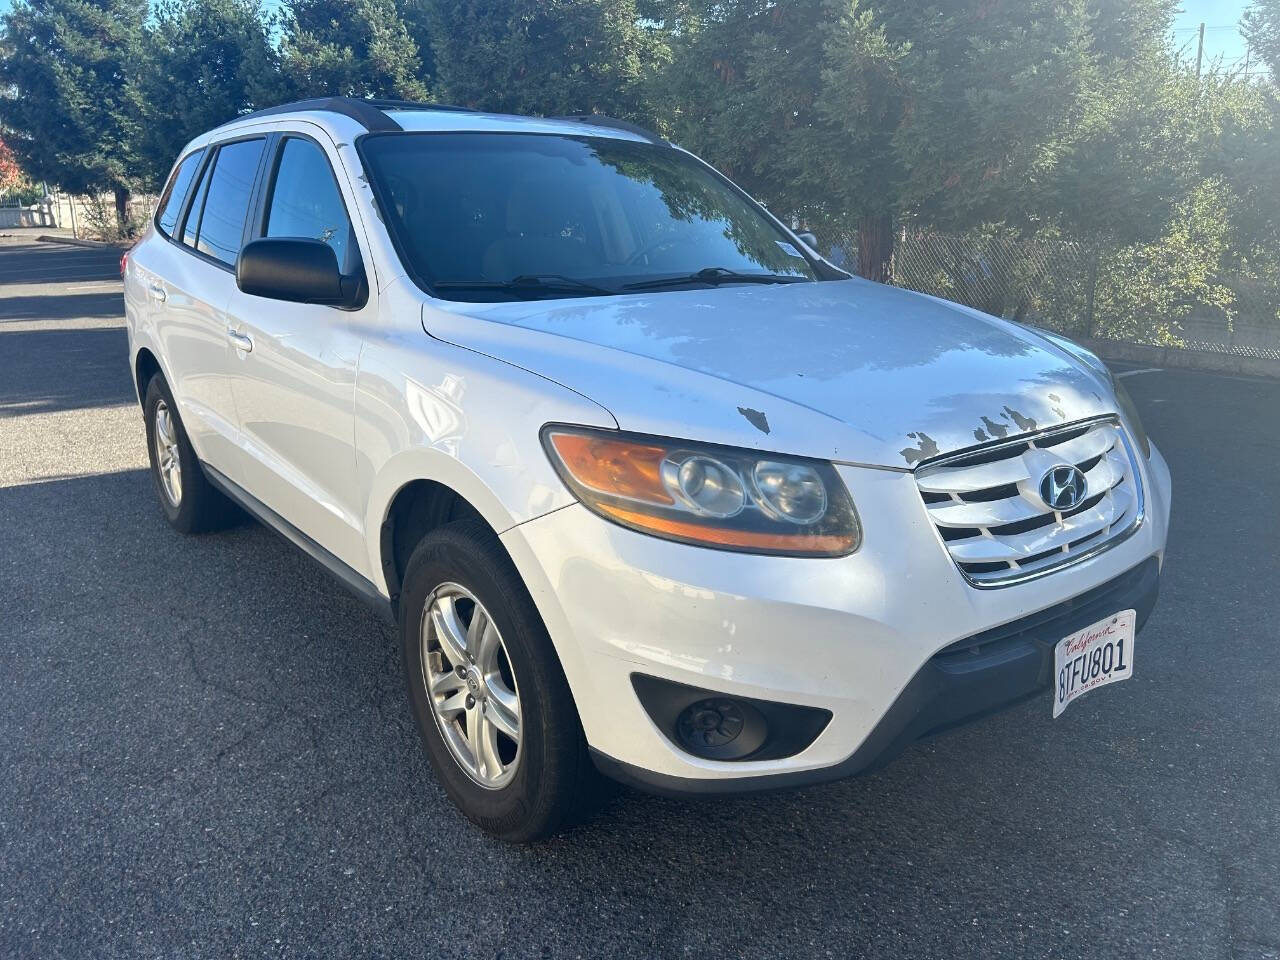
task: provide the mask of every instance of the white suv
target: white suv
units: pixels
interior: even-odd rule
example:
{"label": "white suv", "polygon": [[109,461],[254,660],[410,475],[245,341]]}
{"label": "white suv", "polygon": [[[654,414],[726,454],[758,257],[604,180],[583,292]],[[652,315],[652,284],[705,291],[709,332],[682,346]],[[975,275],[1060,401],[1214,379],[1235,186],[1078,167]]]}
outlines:
{"label": "white suv", "polygon": [[162,510],[181,532],[211,530],[242,508],[283,534],[398,624],[413,710],[435,773],[467,817],[513,841],[544,835],[590,804],[600,772],[651,790],[680,794],[754,790],[827,781],[884,762],[912,740],[1043,690],[1055,715],[1081,693],[1131,674],[1133,634],[1154,605],[1170,507],[1170,474],[1119,385],[1095,356],[1071,342],[937,299],[848,277],[708,165],[647,131],[599,116],[534,119],[412,104],[335,98],[293,104],[243,117],[192,141],[177,163],[151,226],[124,263],[131,358]]}

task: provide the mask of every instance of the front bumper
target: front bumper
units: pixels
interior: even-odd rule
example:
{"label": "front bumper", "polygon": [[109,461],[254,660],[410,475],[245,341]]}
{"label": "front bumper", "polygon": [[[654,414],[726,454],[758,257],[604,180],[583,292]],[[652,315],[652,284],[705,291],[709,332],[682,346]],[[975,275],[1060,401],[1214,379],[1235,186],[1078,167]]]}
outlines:
{"label": "front bumper", "polygon": [[1054,648],[1059,640],[1120,610],[1136,609],[1138,630],[1143,626],[1157,600],[1160,569],[1154,556],[1114,580],[1053,607],[953,644],[931,658],[914,676],[861,745],[845,760],[830,767],[770,775],[720,780],[675,777],[638,768],[593,749],[592,758],[600,770],[615,779],[650,792],[668,795],[750,792],[805,786],[847,777],[885,765],[912,742],[1007,707],[1049,688],[1054,670]]}
{"label": "front bumper", "polygon": [[[738,792],[819,782],[855,773],[886,760],[919,736],[1026,697],[1049,682],[1053,642],[1117,609],[1136,608],[1142,621],[1154,603],[1168,520],[1169,476],[1163,460],[1156,451],[1143,468],[1148,501],[1144,524],[1114,549],[1032,581],[998,589],[976,590],[964,580],[939,539],[909,473],[840,466],[863,521],[864,545],[850,557],[818,560],[728,553],[663,541],[615,526],[575,504],[513,528],[502,535],[555,641],[594,758],[607,773],[654,791],[673,793]],[[832,719],[810,745],[792,756],[761,760],[719,761],[699,758],[678,747],[650,718],[632,686],[635,673],[723,694],[828,710]]]}

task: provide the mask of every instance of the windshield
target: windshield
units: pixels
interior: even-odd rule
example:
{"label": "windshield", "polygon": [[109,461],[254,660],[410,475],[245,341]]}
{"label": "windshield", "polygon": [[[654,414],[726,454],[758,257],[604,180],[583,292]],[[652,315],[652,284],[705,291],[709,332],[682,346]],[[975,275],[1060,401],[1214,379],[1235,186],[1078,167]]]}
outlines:
{"label": "windshield", "polygon": [[612,294],[633,289],[684,289],[700,285],[740,282],[798,282],[816,279],[811,266],[785,233],[744,196],[690,155],[663,145],[605,138],[503,133],[412,133],[365,137],[360,143],[365,165],[407,268],[438,297],[457,300],[501,300]]}

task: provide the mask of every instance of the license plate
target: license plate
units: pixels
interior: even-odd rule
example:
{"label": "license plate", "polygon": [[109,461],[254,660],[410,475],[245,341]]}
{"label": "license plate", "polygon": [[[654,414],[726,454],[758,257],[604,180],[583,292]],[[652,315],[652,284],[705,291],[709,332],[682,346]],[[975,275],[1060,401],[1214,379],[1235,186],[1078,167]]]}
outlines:
{"label": "license plate", "polygon": [[1086,693],[1105,685],[1130,678],[1132,674],[1136,611],[1131,609],[1116,613],[1059,641],[1055,649],[1055,678],[1052,716],[1056,718],[1075,700]]}

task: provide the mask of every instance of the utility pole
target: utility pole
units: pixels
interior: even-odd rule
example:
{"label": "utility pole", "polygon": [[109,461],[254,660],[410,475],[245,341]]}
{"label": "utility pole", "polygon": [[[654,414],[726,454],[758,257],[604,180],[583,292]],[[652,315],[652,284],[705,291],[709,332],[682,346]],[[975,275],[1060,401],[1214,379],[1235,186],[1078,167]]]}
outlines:
{"label": "utility pole", "polygon": [[1198,45],[1196,65],[1196,76],[1198,82],[1201,77],[1201,71],[1203,56],[1204,45],[1205,23],[1201,22],[1199,25],[1198,36]]}

